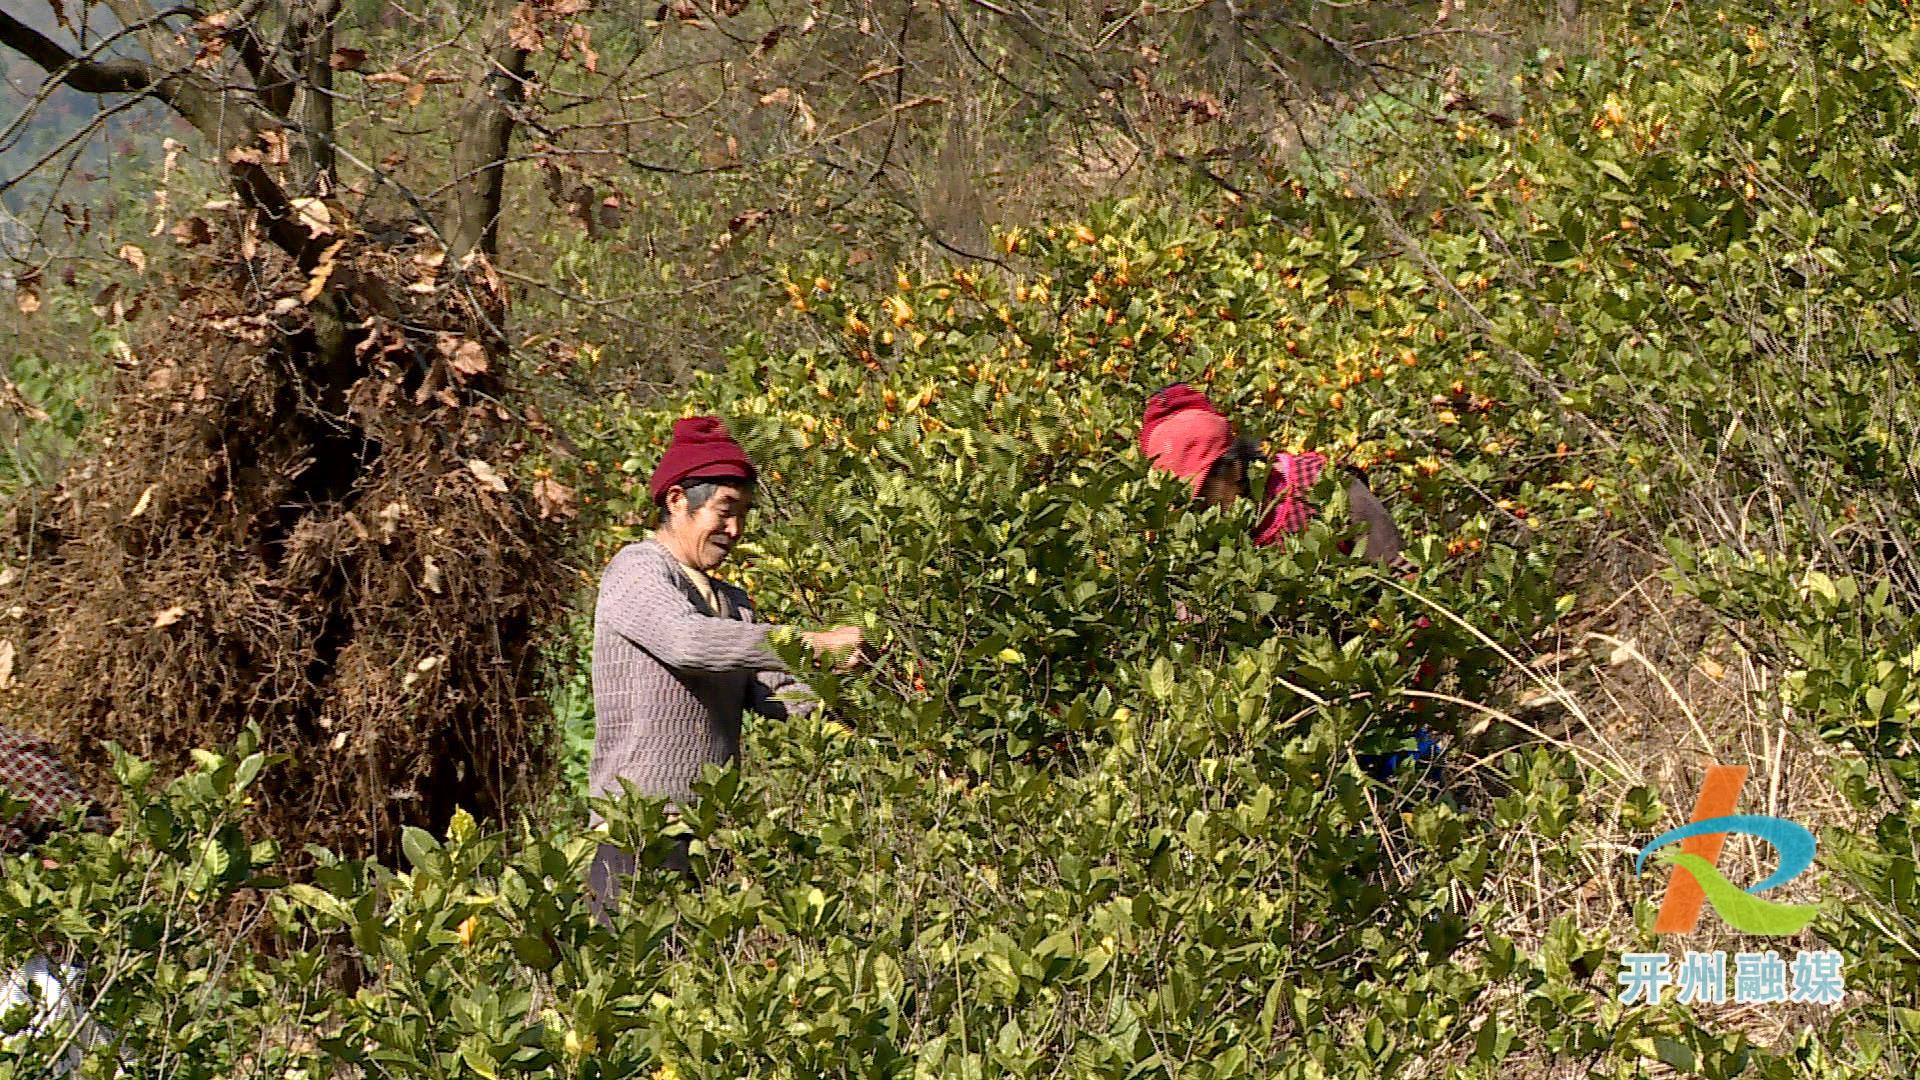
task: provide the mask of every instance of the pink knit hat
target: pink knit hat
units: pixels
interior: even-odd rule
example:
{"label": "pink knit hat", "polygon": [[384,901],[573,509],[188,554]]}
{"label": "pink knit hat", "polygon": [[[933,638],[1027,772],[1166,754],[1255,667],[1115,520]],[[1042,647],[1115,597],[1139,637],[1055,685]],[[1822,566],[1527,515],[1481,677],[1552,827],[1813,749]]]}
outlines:
{"label": "pink knit hat", "polygon": [[1157,466],[1189,480],[1194,494],[1198,495],[1212,466],[1231,447],[1233,436],[1231,425],[1203,394],[1182,383],[1167,388],[1150,397],[1142,425],[1139,445],[1144,455]]}

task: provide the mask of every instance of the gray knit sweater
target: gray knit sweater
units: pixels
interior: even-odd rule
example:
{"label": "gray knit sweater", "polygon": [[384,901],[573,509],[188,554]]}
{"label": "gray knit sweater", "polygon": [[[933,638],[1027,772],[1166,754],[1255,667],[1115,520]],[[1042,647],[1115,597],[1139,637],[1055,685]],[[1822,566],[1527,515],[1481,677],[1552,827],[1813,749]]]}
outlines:
{"label": "gray knit sweater", "polygon": [[725,764],[738,754],[744,709],[775,718],[809,713],[818,702],[804,699],[790,705],[773,697],[779,690],[808,691],[767,646],[768,625],[756,622],[745,592],[714,579],[713,586],[726,594],[739,618],[714,617],[669,550],[652,538],[624,546],[609,563],[602,580],[596,606],[592,666],[596,737],[589,769],[589,792],[592,797],[619,797],[624,778],[645,795],[667,798],[674,806],[691,799],[691,784],[706,763]]}

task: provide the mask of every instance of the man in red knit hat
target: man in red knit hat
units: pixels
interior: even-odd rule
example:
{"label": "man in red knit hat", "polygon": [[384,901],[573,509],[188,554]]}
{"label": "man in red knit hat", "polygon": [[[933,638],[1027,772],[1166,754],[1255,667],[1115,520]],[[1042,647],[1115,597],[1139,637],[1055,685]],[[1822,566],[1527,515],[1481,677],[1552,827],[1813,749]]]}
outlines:
{"label": "man in red knit hat", "polygon": [[[656,531],[645,541],[626,545],[612,559],[602,579],[596,607],[592,675],[597,728],[589,772],[590,797],[618,797],[625,781],[644,795],[665,798],[674,810],[692,798],[691,785],[706,764],[724,764],[737,756],[745,710],[776,718],[808,713],[818,704],[766,643],[770,625],[756,620],[749,598],[742,590],[710,577],[740,541],[756,487],[754,466],[717,417],[701,416],[678,420],[670,445],[651,478],[650,491],[659,515]],[[606,922],[605,906],[617,896],[619,879],[633,871],[633,856],[602,843],[588,880],[596,913]],[[862,662],[863,634],[857,625],[800,635],[815,652],[837,656],[839,670],[851,671]],[[684,872],[687,859],[683,843],[671,864]]]}

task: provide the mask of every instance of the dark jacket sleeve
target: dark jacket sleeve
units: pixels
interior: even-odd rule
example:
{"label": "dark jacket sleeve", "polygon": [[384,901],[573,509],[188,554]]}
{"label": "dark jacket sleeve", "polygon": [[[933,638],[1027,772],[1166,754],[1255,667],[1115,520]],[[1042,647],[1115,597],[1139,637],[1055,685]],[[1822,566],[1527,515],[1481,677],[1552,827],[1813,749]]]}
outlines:
{"label": "dark jacket sleeve", "polygon": [[1349,506],[1353,517],[1366,525],[1364,556],[1381,565],[1392,565],[1402,552],[1403,540],[1387,508],[1362,479],[1354,478],[1348,489]]}

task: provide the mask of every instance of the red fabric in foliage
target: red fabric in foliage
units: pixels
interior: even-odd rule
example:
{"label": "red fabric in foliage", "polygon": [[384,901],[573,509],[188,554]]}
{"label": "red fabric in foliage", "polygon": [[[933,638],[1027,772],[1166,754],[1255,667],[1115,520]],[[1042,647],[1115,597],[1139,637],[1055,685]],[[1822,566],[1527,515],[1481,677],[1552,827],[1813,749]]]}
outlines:
{"label": "red fabric in foliage", "polygon": [[1141,429],[1140,446],[1143,454],[1156,465],[1188,480],[1196,496],[1199,492],[1211,467],[1232,446],[1232,427],[1203,394],[1184,384],[1177,384],[1155,394],[1149,401]]}
{"label": "red fabric in foliage", "polygon": [[105,820],[91,798],[64,766],[51,745],[43,740],[0,726],[0,789],[27,804],[18,818],[0,822],[0,853],[21,850],[39,838],[59,817],[64,807],[77,803],[88,811],[87,825],[102,828]]}
{"label": "red fabric in foliage", "polygon": [[697,416],[680,419],[674,426],[672,440],[651,478],[650,493],[657,503],[673,485],[691,477],[752,480],[756,473],[744,450],[734,441],[719,418],[712,416]]}
{"label": "red fabric in foliage", "polygon": [[1269,471],[1264,501],[1267,505],[1266,513],[1254,529],[1255,544],[1259,546],[1270,546],[1278,543],[1282,537],[1304,530],[1315,511],[1306,497],[1327,466],[1327,458],[1317,453],[1308,452],[1301,454],[1281,454],[1275,458]]}

